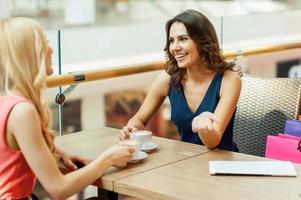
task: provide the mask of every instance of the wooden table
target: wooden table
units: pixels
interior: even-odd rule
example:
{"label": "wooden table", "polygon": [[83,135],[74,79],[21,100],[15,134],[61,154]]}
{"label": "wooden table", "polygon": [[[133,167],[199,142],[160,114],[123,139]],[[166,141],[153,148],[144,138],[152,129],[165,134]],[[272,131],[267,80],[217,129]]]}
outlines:
{"label": "wooden table", "polygon": [[[114,167],[107,169],[103,177],[96,181],[94,185],[103,189],[113,191],[113,185],[114,181],[133,175],[176,162],[190,158],[208,152],[208,151],[204,146],[191,144],[173,140],[166,139],[158,137],[153,137],[153,141],[160,146],[156,150],[148,154],[148,157],[142,162],[134,164],[129,164],[126,168],[121,170]],[[60,144],[76,153],[77,154],[89,158],[94,159],[102,152],[111,146],[117,144],[119,141],[118,132],[120,130],[106,127],[103,128],[75,133],[56,138],[55,142]]]}
{"label": "wooden table", "polygon": [[255,176],[213,176],[209,175],[208,165],[208,161],[213,160],[264,160],[264,158],[231,152],[225,151],[215,150],[208,153],[196,156],[161,167],[138,174],[117,180],[114,184],[114,191],[122,194],[131,196],[137,199],[154,200],[192,200],[196,199],[215,200],[240,200],[244,199],[261,200],[300,200],[301,186],[301,165],[295,165],[298,175],[297,177],[277,177]]}

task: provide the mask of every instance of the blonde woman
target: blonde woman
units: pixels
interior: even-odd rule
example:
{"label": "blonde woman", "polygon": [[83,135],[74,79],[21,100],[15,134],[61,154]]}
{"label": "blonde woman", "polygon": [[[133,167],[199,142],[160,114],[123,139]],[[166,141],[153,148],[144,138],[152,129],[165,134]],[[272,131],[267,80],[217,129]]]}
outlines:
{"label": "blonde woman", "polygon": [[[80,191],[93,182],[103,174],[104,170],[111,166],[124,167],[132,157],[133,149],[127,146],[114,146],[109,149],[100,155],[93,161],[88,164],[85,160],[77,156],[72,156],[62,149],[57,146],[53,143],[53,132],[50,128],[50,120],[51,116],[44,99],[43,94],[46,76],[52,73],[51,59],[52,49],[47,43],[45,36],[39,24],[33,20],[28,18],[11,18],[0,23],[0,65],[1,73],[4,77],[4,88],[0,94],[0,195],[0,199],[27,199],[31,194],[37,177],[43,186],[54,199],[64,199]],[[75,161],[83,162],[87,165],[66,175],[64,175],[59,171],[55,157],[59,156],[69,168],[76,169]]]}

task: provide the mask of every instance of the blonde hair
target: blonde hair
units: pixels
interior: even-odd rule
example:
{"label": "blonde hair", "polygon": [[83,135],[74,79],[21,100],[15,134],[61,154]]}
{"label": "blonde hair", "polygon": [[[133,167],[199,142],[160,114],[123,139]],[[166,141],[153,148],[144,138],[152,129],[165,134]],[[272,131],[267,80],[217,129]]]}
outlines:
{"label": "blonde hair", "polygon": [[[1,61],[1,55],[0,58],[0,97],[4,92],[4,76],[5,78],[4,73],[4,68]],[[0,49],[1,47],[1,40],[0,42]],[[1,35],[1,31],[0,29],[0,33]],[[1,29],[1,25],[0,27]]]}
{"label": "blonde hair", "polygon": [[54,143],[53,145],[54,131],[50,128],[51,120],[51,113],[47,105],[43,94],[46,87],[46,57],[48,49],[48,45],[44,34],[40,25],[32,19],[20,17],[6,19],[0,23],[0,68],[4,77],[4,80],[2,85],[4,90],[7,94],[11,93],[11,90],[17,90],[36,107],[40,118],[40,122],[43,136],[48,146],[53,153],[54,151]]}

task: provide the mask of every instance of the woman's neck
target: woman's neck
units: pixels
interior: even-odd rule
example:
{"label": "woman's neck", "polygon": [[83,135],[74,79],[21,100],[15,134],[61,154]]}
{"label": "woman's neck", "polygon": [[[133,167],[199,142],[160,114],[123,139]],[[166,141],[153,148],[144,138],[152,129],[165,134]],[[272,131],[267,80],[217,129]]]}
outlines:
{"label": "woman's neck", "polygon": [[14,88],[10,90],[9,93],[13,95],[20,96],[24,96],[18,89]]}
{"label": "woman's neck", "polygon": [[209,79],[216,73],[208,69],[203,65],[195,65],[188,68],[187,67],[187,71],[185,79],[188,81],[196,83],[200,83]]}

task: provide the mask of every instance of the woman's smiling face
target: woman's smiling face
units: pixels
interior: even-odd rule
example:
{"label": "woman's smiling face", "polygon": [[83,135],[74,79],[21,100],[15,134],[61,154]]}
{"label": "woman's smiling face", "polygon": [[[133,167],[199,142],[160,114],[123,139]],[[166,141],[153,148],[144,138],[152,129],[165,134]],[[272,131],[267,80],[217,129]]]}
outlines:
{"label": "woman's smiling face", "polygon": [[193,65],[196,65],[200,63],[200,56],[198,50],[197,44],[191,39],[184,24],[181,22],[175,22],[171,25],[170,29],[169,38],[170,45],[169,46],[169,50],[170,52],[176,60],[179,67],[182,68],[188,68]]}

